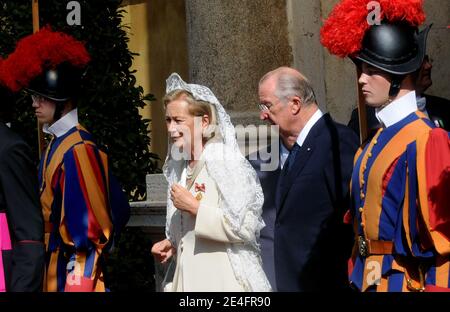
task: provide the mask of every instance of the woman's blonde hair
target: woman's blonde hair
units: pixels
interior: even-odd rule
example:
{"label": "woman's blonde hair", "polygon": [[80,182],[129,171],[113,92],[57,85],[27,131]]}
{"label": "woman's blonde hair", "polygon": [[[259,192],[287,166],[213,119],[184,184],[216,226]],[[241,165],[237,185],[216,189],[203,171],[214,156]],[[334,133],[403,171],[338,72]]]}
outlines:
{"label": "woman's blonde hair", "polygon": [[215,107],[211,103],[204,101],[194,99],[193,95],[189,92],[185,90],[175,90],[165,95],[163,99],[164,107],[166,109],[168,104],[173,101],[180,100],[185,100],[188,104],[188,109],[189,113],[193,116],[202,117],[206,114],[209,118],[210,124],[204,132],[203,135],[207,140],[217,135],[216,131],[217,127],[217,120],[216,111]]}

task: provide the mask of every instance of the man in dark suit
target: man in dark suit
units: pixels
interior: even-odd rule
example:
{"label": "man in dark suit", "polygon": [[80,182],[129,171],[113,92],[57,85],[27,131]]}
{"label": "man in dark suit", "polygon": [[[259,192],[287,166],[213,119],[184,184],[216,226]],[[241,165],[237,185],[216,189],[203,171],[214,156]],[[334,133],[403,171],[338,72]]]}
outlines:
{"label": "man in dark suit", "polygon": [[[430,119],[436,126],[450,131],[450,100],[440,97],[425,94],[425,92],[432,84],[431,72],[433,65],[428,55],[426,55],[421,67],[417,72],[416,85],[416,93],[418,109],[427,114]],[[366,105],[366,111],[369,134],[369,140],[381,126],[381,125],[376,117],[376,113],[375,108]],[[348,125],[351,128],[359,135],[359,129],[358,108],[355,108],[352,112],[351,118]]]}
{"label": "man in dark suit", "polygon": [[12,102],[12,97],[8,90],[0,85],[0,261],[0,291],[25,292],[40,291],[42,287],[44,268],[44,225],[39,200],[37,178],[37,171],[31,159],[31,151],[27,144],[18,135],[11,131],[7,125],[10,121],[10,114]]}
{"label": "man in dark suit", "polygon": [[[346,263],[352,247],[352,229],[343,223],[343,217],[348,205],[348,190],[354,155],[358,146],[357,136],[348,128],[334,122],[328,114],[323,114],[318,107],[312,87],[306,78],[294,69],[283,67],[264,75],[259,84],[259,94],[262,119],[279,126],[280,140],[280,154],[272,153],[272,157],[280,158],[280,168],[273,173],[262,172],[259,166],[261,162],[253,162],[259,174],[265,196],[264,213],[263,217],[267,225],[261,234],[264,267],[273,266],[266,272],[270,279],[273,272],[275,282],[274,289],[281,291],[320,291],[343,290],[348,288]],[[273,247],[273,261],[270,251]]]}

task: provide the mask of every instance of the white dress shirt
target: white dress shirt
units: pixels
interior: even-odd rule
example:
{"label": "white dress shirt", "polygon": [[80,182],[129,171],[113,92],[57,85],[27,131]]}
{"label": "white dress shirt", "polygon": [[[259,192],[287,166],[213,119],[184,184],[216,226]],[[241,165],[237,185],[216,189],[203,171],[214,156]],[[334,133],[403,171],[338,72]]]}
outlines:
{"label": "white dress shirt", "polygon": [[[310,131],[313,127],[320,119],[324,114],[319,108],[308,121],[302,130],[297,138],[296,143],[301,147],[306,139]],[[281,141],[280,148],[280,161],[281,169],[283,169],[283,167],[289,155],[290,151],[286,148],[282,142]]]}

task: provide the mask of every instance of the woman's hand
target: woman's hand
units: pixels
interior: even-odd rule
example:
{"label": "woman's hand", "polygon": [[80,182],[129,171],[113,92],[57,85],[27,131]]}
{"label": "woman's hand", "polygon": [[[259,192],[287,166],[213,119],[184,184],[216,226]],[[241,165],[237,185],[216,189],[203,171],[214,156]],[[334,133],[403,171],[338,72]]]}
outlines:
{"label": "woman's hand", "polygon": [[185,188],[178,184],[174,184],[171,189],[170,193],[171,195],[171,199],[175,207],[180,210],[185,211],[189,213],[194,216],[196,216],[200,205],[199,201]]}
{"label": "woman's hand", "polygon": [[167,239],[166,239],[156,243],[152,246],[151,252],[157,260],[158,261],[163,264],[167,262],[175,253],[176,251],[171,242]]}

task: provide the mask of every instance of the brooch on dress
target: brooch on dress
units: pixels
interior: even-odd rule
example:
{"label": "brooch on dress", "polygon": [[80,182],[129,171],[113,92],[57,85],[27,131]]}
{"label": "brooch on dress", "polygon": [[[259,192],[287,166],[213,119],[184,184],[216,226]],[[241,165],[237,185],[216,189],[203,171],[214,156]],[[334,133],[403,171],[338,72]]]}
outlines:
{"label": "brooch on dress", "polygon": [[200,202],[203,197],[202,193],[205,193],[206,188],[204,183],[201,184],[195,183],[195,192],[197,192],[197,194],[195,198]]}

